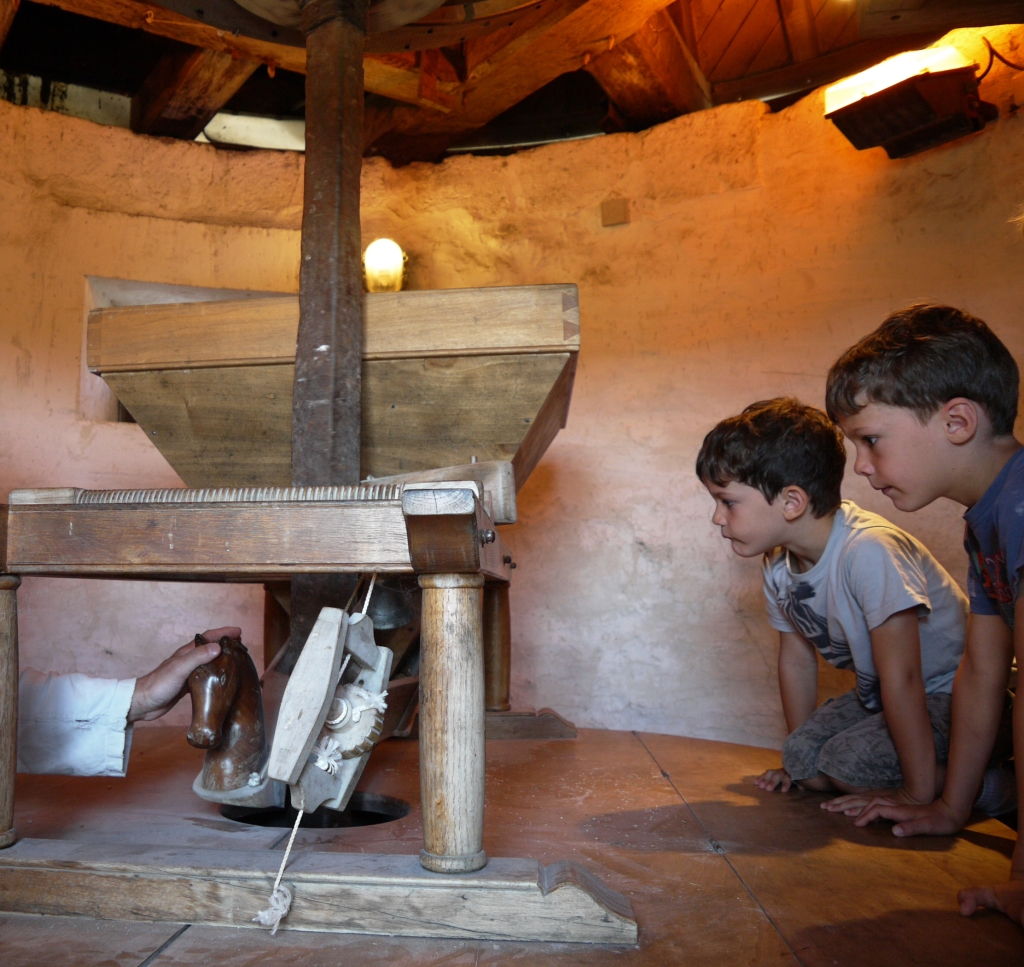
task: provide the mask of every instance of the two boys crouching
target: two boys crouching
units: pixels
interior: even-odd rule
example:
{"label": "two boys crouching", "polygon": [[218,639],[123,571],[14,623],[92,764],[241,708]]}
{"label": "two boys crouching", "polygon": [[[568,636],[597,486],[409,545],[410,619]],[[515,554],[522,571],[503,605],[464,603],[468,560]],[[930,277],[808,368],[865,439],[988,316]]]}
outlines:
{"label": "two boys crouching", "polygon": [[[951,307],[919,305],[895,314],[841,357],[828,375],[827,414],[788,398],[759,402],[717,425],[706,437],[697,461],[697,473],[716,501],[713,520],[741,557],[761,557],[769,622],[780,634],[779,683],[788,732],[781,770],[769,770],[756,781],[761,788],[787,790],[793,785],[842,794],[822,807],[857,817],[858,826],[880,818],[896,819],[895,834],[952,834],[965,825],[973,805],[995,816],[1016,804],[1008,682],[1017,631],[1019,657],[1024,656],[1024,618],[1016,627],[1019,570],[1024,564],[1024,452],[1013,435],[1020,377],[1012,356],[983,322]],[[846,460],[843,433],[856,449],[854,469],[904,511],[917,511],[942,495],[966,505],[969,601],[923,544],[891,523],[839,497]],[[1024,852],[1018,839],[1009,884],[961,891],[961,911],[969,914],[982,905],[1002,910],[1018,921],[1024,912]],[[817,708],[817,655],[856,674],[856,689]],[[1024,714],[1018,714],[1016,742],[1024,749]]]}

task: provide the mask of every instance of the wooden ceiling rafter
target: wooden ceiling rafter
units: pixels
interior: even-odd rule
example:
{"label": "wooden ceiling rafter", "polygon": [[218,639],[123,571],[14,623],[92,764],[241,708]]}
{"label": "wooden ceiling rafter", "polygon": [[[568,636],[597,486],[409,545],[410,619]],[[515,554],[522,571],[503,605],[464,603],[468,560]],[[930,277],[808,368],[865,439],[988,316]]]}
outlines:
{"label": "wooden ceiling rafter", "polygon": [[0,46],[2,46],[13,23],[15,15],[19,7],[20,0],[0,0]]}
{"label": "wooden ceiling rafter", "polygon": [[687,113],[712,106],[711,84],[706,79],[674,19],[666,9],[655,14],[631,37],[595,58],[585,69],[594,76],[614,105],[619,115],[628,126],[639,129]]}

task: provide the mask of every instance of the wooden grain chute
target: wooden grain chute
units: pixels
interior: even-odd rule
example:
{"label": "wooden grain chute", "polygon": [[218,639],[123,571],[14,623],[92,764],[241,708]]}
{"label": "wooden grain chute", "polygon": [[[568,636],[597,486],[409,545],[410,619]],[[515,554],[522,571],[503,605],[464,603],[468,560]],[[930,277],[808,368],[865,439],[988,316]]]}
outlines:
{"label": "wooden grain chute", "polygon": [[[371,294],[364,301],[361,476],[381,477],[482,461],[511,461],[520,488],[567,419],[579,347],[578,293],[574,284]],[[90,313],[88,328],[88,367],[101,375],[188,486],[286,485],[291,482],[292,406],[298,299],[287,297],[97,309]]]}

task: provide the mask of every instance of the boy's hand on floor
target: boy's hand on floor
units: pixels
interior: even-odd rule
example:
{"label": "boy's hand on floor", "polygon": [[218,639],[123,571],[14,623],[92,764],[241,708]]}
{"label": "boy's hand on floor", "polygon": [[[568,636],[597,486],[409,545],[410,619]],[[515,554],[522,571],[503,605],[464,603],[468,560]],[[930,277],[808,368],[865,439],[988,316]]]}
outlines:
{"label": "boy's hand on floor", "polygon": [[239,637],[242,631],[236,627],[225,627],[204,631],[203,636],[209,643],[198,647],[192,641],[178,649],[155,669],[146,675],[138,678],[127,718],[129,724],[141,720],[149,721],[157,719],[167,713],[185,693],[188,678],[194,669],[216,658],[220,653],[219,639],[224,636]]}
{"label": "boy's hand on floor", "polygon": [[841,812],[845,815],[858,818],[871,804],[912,805],[920,805],[903,787],[895,789],[885,788],[871,790],[861,793],[847,794],[821,803],[821,808],[831,812]]}
{"label": "boy's hand on floor", "polygon": [[789,791],[793,784],[792,780],[786,771],[782,769],[769,769],[755,780],[755,785],[766,791],[773,791],[777,788],[784,793]]}
{"label": "boy's hand on floor", "polygon": [[896,824],[893,828],[893,834],[900,837],[919,835],[953,835],[961,829],[963,824],[944,800],[940,798],[926,805],[908,805],[898,804],[884,798],[876,798],[869,803],[855,821],[855,825],[862,827],[880,819],[893,820]]}
{"label": "boy's hand on floor", "polygon": [[1014,921],[1024,926],[1024,880],[1014,880],[992,887],[977,887],[961,890],[958,894],[960,913],[965,916],[970,916],[982,907],[999,911],[1006,914]]}

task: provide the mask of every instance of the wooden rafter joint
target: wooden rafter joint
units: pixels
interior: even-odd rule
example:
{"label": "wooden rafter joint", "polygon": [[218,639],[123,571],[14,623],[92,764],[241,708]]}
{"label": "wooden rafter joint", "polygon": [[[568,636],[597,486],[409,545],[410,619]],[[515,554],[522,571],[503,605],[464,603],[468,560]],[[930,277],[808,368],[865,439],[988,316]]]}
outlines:
{"label": "wooden rafter joint", "polygon": [[170,52],[160,59],[132,101],[131,126],[135,132],[193,139],[203,130],[216,113],[222,109],[257,68],[260,62],[241,57],[237,54],[203,49]]}

